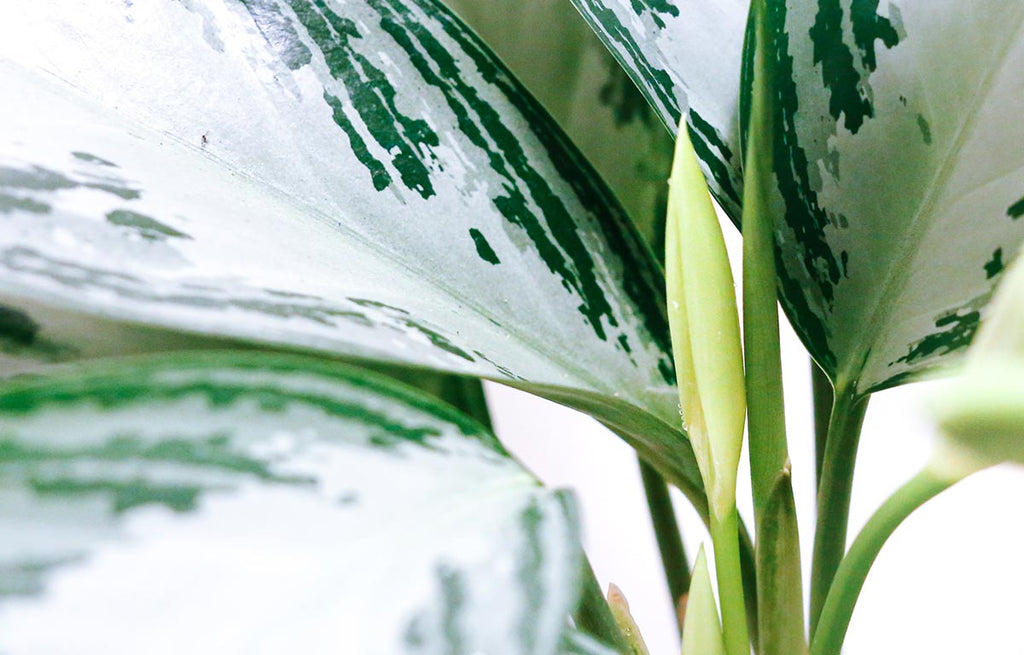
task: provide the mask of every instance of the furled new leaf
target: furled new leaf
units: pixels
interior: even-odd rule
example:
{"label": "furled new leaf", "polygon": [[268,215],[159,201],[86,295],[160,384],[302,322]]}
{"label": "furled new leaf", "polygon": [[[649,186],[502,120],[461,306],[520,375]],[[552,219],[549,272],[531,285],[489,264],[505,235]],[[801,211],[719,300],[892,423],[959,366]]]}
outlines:
{"label": "furled new leaf", "polygon": [[618,430],[700,503],[700,485],[692,455],[678,431],[660,273],[613,197],[549,118],[458,20],[432,0],[233,0],[76,3],[6,3],[0,11],[0,76],[6,101],[0,104],[0,209],[6,227],[0,235],[0,300],[5,349],[19,363],[188,346],[212,337],[388,361],[498,379],[591,411]]}
{"label": "furled new leaf", "polygon": [[483,429],[447,407],[365,372],[299,358],[240,353],[159,356],[83,366],[0,388],[0,617],[0,651],[14,655],[33,653],[364,653],[368,655],[483,652],[516,655],[557,653],[568,613],[575,602],[579,552],[571,503],[562,493],[543,490]]}
{"label": "furled new leaf", "polygon": [[686,606],[682,638],[682,655],[725,655],[725,651],[720,620],[703,545],[699,549],[693,568],[693,578]]}
{"label": "furled new leaf", "polygon": [[772,123],[774,142],[770,171],[747,171],[773,178],[777,242],[781,250],[778,269],[784,307],[814,356],[841,388],[860,394],[895,384],[967,346],[1004,265],[1015,256],[1024,233],[1024,148],[1024,124],[1019,119],[1019,102],[1024,90],[1024,4],[1009,0],[972,2],[968,13],[961,3],[916,0],[795,3],[767,0],[762,41],[751,39],[750,57],[758,46],[769,64],[766,87],[752,90],[769,96],[769,116],[750,117],[751,131],[763,120]]}
{"label": "furled new leaf", "polygon": [[729,215],[737,222],[740,217],[742,160],[737,113],[742,48],[749,1],[744,0],[571,0],[576,7],[639,87],[668,129],[675,132],[682,116],[686,116],[694,145],[713,193]]}

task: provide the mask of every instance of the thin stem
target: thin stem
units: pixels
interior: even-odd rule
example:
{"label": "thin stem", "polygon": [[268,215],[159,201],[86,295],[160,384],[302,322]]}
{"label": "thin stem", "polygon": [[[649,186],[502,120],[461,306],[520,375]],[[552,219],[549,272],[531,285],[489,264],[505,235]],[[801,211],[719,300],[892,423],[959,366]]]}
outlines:
{"label": "thin stem", "polygon": [[776,481],[788,462],[780,348],[775,254],[773,209],[769,190],[775,188],[771,158],[773,131],[769,117],[771,100],[766,45],[763,38],[764,9],[756,3],[751,7],[751,21],[755,31],[747,36],[754,39],[746,47],[753,47],[754,57],[752,64],[750,125],[745,146],[743,210],[743,329],[749,453],[756,530],[760,531],[761,516]]}
{"label": "thin stem", "polygon": [[844,389],[838,389],[829,425],[821,478],[817,499],[817,518],[813,552],[810,603],[810,621],[811,635],[815,633],[817,622],[837,569],[845,551],[849,509],[856,457],[862,423],[867,406],[868,397],[856,395]]}
{"label": "thin stem", "polygon": [[[772,647],[773,636],[788,630],[775,619],[792,605],[779,606],[779,598],[795,597],[797,608],[802,606],[797,521],[774,521],[767,513],[772,504],[793,507],[792,486],[787,484],[775,489],[780,476],[789,481],[789,471],[779,329],[774,215],[770,192],[774,187],[772,159],[774,133],[772,120],[771,44],[766,35],[764,3],[755,1],[750,8],[750,27],[744,47],[754,55],[743,75],[749,74],[750,104],[744,156],[743,233],[743,328],[750,469],[758,550],[771,552],[775,548],[786,549],[796,544],[795,556],[762,558],[757,561],[755,588],[748,596],[755,604],[755,612],[764,613],[765,623],[755,619],[751,622],[758,648]],[[777,581],[780,587],[769,594],[761,594],[759,588],[765,580]],[[798,609],[797,636],[803,639],[802,610]],[[786,617],[785,626],[792,624],[792,617]]]}
{"label": "thin stem", "polygon": [[734,506],[723,516],[712,516],[710,528],[714,551],[715,566],[722,617],[723,635],[728,655],[749,655],[750,647],[744,597],[743,579],[740,556],[738,515]]}
{"label": "thin stem", "polygon": [[744,522],[740,519],[738,532],[740,557],[740,564],[743,580],[744,599],[746,606],[746,613],[749,638],[755,652],[759,652],[759,608],[757,594],[756,554],[753,542]]}
{"label": "thin stem", "polygon": [[875,512],[853,543],[848,554],[842,560],[826,599],[813,637],[810,651],[811,655],[839,655],[856,602],[871,566],[882,547],[895,530],[912,512],[939,493],[951,486],[956,480],[936,475],[926,468],[902,486]]}
{"label": "thin stem", "polygon": [[[638,460],[642,479],[654,530],[673,605],[678,611],[679,603],[689,589],[691,577],[688,561],[673,507],[667,483],[655,469],[642,460]],[[677,626],[681,632],[682,626],[679,622],[679,612],[675,611]]]}
{"label": "thin stem", "polygon": [[815,440],[815,472],[816,490],[820,485],[830,416],[834,401],[834,395],[831,381],[814,360],[810,360],[811,373]]}
{"label": "thin stem", "polygon": [[582,579],[582,594],[577,611],[572,615],[577,628],[588,634],[601,640],[620,653],[628,653],[628,647],[618,627],[594,573],[589,561],[584,559],[581,575]]}
{"label": "thin stem", "polygon": [[[776,479],[788,461],[782,378],[772,216],[762,204],[750,201],[744,214],[743,251],[743,326],[749,453],[756,528],[760,530],[760,520]],[[756,150],[752,141],[748,165],[756,164]],[[752,189],[746,196],[756,194]],[[750,187],[758,186],[752,181]]]}

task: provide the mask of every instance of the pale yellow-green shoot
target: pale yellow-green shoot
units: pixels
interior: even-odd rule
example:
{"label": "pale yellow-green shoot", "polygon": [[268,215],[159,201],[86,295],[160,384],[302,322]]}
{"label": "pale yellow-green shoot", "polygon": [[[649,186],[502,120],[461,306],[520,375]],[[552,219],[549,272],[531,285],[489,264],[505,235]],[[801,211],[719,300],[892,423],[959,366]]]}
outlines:
{"label": "pale yellow-green shoot", "polygon": [[639,629],[630,611],[628,603],[622,591],[615,585],[610,584],[607,594],[607,601],[612,615],[619,630],[623,636],[629,650],[628,655],[651,655],[643,639]]}
{"label": "pale yellow-green shoot", "polygon": [[684,617],[682,640],[682,655],[725,655],[725,649],[720,621],[714,597],[703,544],[698,553],[694,567]]}
{"label": "pale yellow-green shoot", "polygon": [[670,185],[666,233],[666,273],[669,316],[682,416],[704,481],[709,505],[709,526],[715,551],[716,569],[722,609],[723,636],[729,655],[749,655],[749,646],[738,542],[738,518],[735,505],[736,476],[742,445],[746,409],[743,358],[733,279],[721,229],[684,122],[679,127]]}
{"label": "pale yellow-green shoot", "polygon": [[745,416],[745,396],[742,352],[733,278],[720,226],[684,122],[680,126],[670,182],[666,235],[666,276],[670,323],[683,422],[693,446],[708,491],[709,503],[723,514],[734,504],[736,472],[740,456]]}

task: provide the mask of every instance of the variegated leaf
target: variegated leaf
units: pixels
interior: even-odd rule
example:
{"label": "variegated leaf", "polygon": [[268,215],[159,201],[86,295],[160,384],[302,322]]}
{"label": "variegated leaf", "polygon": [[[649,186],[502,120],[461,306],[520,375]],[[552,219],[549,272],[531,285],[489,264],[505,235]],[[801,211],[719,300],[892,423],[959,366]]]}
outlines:
{"label": "variegated leaf", "polygon": [[0,75],[3,83],[0,203],[6,228],[0,235],[0,292],[8,353],[16,360],[59,359],[194,345],[215,338],[321,351],[493,378],[590,410],[625,436],[700,504],[700,486],[690,450],[678,431],[660,273],[611,194],[542,110],[461,23],[431,0],[161,0],[145,3],[104,0],[86,5],[66,0],[46,3],[9,3],[0,8]]}
{"label": "variegated leaf", "polygon": [[573,7],[563,0],[445,0],[510,68],[519,81],[539,100],[609,185],[657,256],[663,256],[666,194],[673,140],[636,86]]}
{"label": "variegated leaf", "polygon": [[[967,345],[1002,266],[1015,254],[1022,235],[1016,218],[1024,214],[1022,128],[1015,111],[1022,85],[1021,7],[1010,0],[986,0],[972,5],[968,16],[961,5],[923,0],[771,2],[771,40],[776,114],[769,119],[775,126],[776,209],[783,215],[777,236],[782,250],[780,281],[786,311],[816,358],[841,385],[856,385],[859,393],[893,385]],[[670,124],[689,107],[691,134],[702,140],[716,133],[733,153],[738,152],[735,86],[739,70],[747,2],[663,2],[656,0],[572,0]],[[735,178],[740,158],[700,154],[725,211],[737,217],[739,195],[730,193],[724,180]]]}
{"label": "variegated leaf", "polygon": [[1024,234],[1024,124],[1019,119],[1019,103],[1024,94],[1024,4],[1008,0],[985,0],[970,4],[917,0],[796,3],[768,0],[764,43],[771,116],[752,117],[751,130],[770,122],[774,138],[771,175],[780,258],[779,274],[784,306],[811,351],[841,388],[859,394],[889,386],[942,361],[968,344],[1005,263],[1015,257]]}
{"label": "variegated leaf", "polygon": [[692,139],[712,191],[724,209],[734,220],[738,220],[741,197],[741,161],[738,120],[738,99],[743,40],[749,2],[745,0],[571,0],[576,7],[643,92],[666,126],[674,132],[682,115],[686,115]]}
{"label": "variegated leaf", "polygon": [[8,382],[0,391],[0,609],[0,652],[12,655],[43,653],[357,653],[369,655],[470,653],[551,654],[558,652],[581,563],[572,504],[563,493],[545,491],[480,427],[448,408],[365,372],[298,358],[240,353],[202,353],[84,365],[26,382]]}

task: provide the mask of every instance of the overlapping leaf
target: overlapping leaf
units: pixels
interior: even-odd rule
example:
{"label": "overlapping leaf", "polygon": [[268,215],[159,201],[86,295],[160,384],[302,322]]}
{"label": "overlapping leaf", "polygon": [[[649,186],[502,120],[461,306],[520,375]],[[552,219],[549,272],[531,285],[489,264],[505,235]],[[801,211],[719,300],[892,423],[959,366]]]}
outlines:
{"label": "overlapping leaf", "polygon": [[740,141],[737,116],[742,48],[749,1],[744,0],[571,0],[576,7],[643,92],[665,125],[674,132],[682,115],[686,114],[693,141],[712,191],[728,214],[738,221],[742,194]]}
{"label": "overlapping leaf", "polygon": [[780,255],[779,274],[784,306],[814,355],[841,387],[861,393],[896,384],[968,345],[1005,263],[1015,256],[1023,237],[1024,127],[1018,117],[1024,82],[1024,6],[1017,2],[990,0],[973,3],[967,17],[958,3],[908,0],[881,5],[876,1],[788,3],[767,1],[764,53],[772,68],[768,78],[771,116],[752,117],[751,130],[770,121],[774,144],[771,175]]}
{"label": "overlapping leaf", "polygon": [[21,362],[196,345],[196,339],[223,338],[371,358],[499,379],[590,409],[627,436],[670,477],[699,498],[697,471],[677,427],[660,273],[609,192],[546,115],[459,21],[431,0],[225,0],[137,3],[107,0],[87,6],[73,2],[5,4],[0,15],[0,77],[3,83],[0,206],[6,227],[0,236],[0,299],[7,354]]}
{"label": "overlapping leaf", "polygon": [[445,0],[509,67],[518,80],[540,101],[607,183],[658,256],[663,255],[666,194],[673,140],[636,86],[569,2],[544,0]]}
{"label": "overlapping leaf", "polygon": [[[1020,3],[1004,0],[982,0],[965,12],[961,3],[924,0],[770,1],[766,39],[774,114],[754,119],[754,129],[774,129],[772,185],[781,257],[778,266],[785,310],[807,345],[835,382],[861,393],[893,385],[966,346],[1003,267],[1016,253],[1024,231],[1018,219],[1024,212],[1024,129],[1016,114],[1024,83],[1023,12]],[[655,0],[573,0],[667,120],[689,107],[692,135],[706,139],[716,132],[734,153],[739,151],[735,117],[747,2],[659,2]],[[725,210],[736,217],[739,196],[728,192],[724,180],[739,169],[739,157],[700,154]]]}
{"label": "overlapping leaf", "polygon": [[7,653],[363,653],[371,655],[480,652],[522,655],[558,652],[568,612],[575,601],[579,552],[571,503],[563,494],[542,489],[481,428],[451,410],[364,372],[292,358],[241,353],[208,353],[133,360],[74,368],[55,377],[8,384],[0,392],[0,620],[0,651]]}

